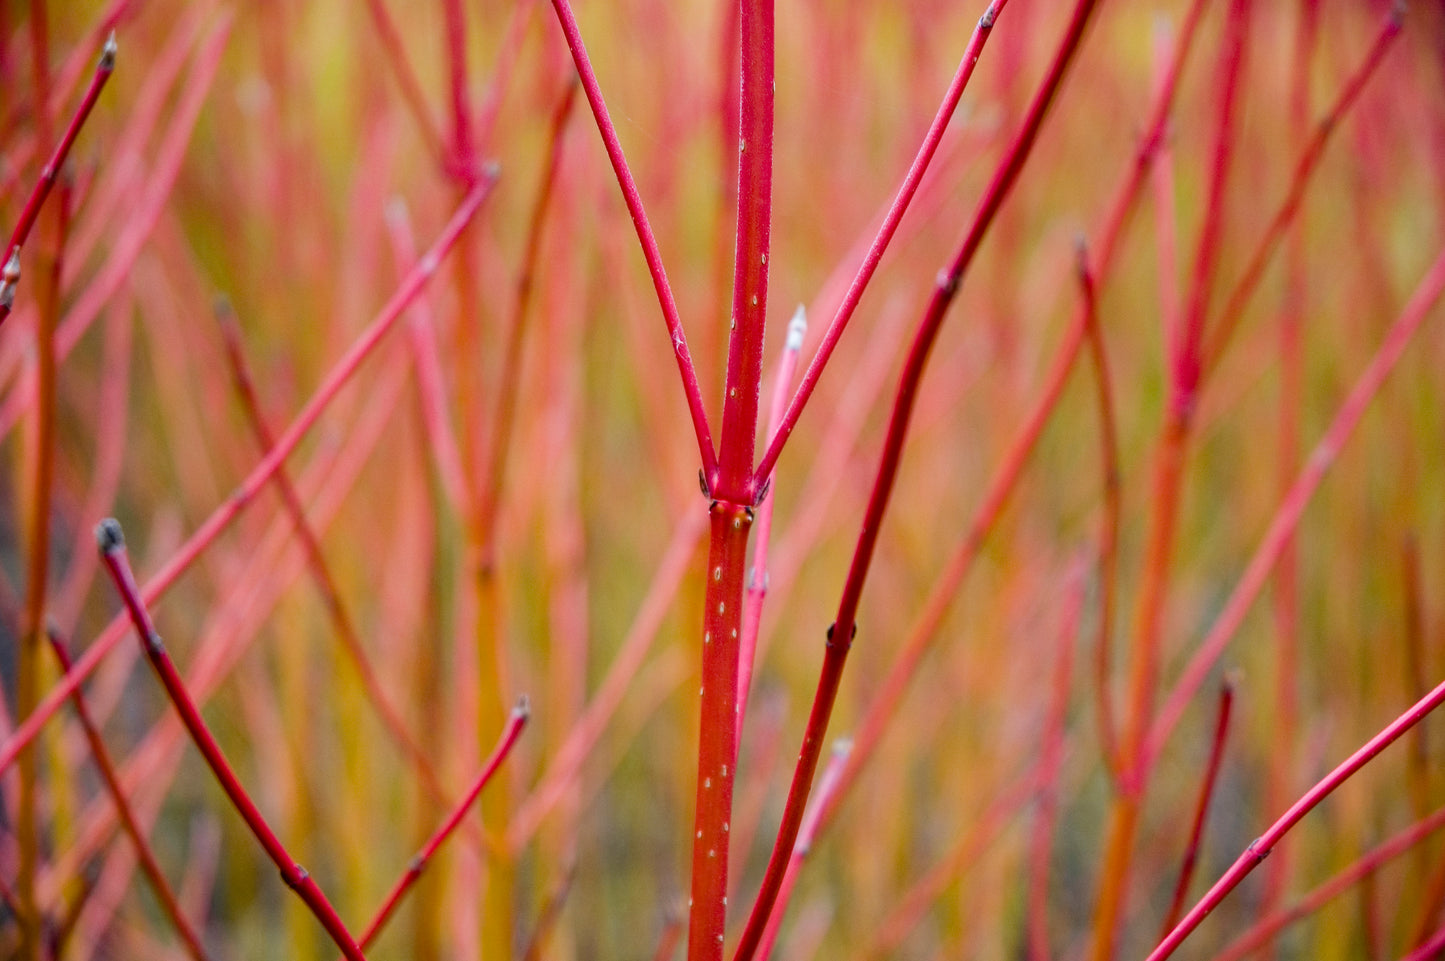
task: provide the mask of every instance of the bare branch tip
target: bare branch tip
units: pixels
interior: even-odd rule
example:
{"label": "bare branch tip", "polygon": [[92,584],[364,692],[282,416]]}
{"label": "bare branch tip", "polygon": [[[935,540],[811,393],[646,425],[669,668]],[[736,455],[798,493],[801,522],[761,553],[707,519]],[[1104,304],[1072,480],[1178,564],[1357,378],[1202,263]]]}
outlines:
{"label": "bare branch tip", "polygon": [[525,721],[530,719],[532,709],[529,696],[523,693],[519,698],[514,707],[512,712],[513,716]]}
{"label": "bare branch tip", "polygon": [[386,202],[383,215],[388,224],[395,227],[405,224],[408,219],[408,207],[404,198],[400,195],[395,195]]}
{"label": "bare branch tip", "polygon": [[785,349],[791,351],[800,351],[807,331],[807,317],[805,305],[800,303],[788,325]]}
{"label": "bare branch tip", "polygon": [[112,555],[124,550],[125,546],[123,531],[119,522],[114,518],[106,518],[95,527],[95,534],[98,546],[102,553],[106,555]]}
{"label": "bare branch tip", "polygon": [[1391,8],[1389,16],[1389,24],[1392,29],[1397,30],[1403,27],[1403,22],[1405,17],[1407,5],[1406,0],[1395,0]]}
{"label": "bare branch tip", "polygon": [[17,246],[12,251],[5,263],[0,278],[4,283],[12,286],[20,281],[21,269],[19,255],[19,247]]}
{"label": "bare branch tip", "polygon": [[118,49],[115,31],[113,29],[108,36],[103,47],[98,66],[98,70],[108,73],[114,70]]}

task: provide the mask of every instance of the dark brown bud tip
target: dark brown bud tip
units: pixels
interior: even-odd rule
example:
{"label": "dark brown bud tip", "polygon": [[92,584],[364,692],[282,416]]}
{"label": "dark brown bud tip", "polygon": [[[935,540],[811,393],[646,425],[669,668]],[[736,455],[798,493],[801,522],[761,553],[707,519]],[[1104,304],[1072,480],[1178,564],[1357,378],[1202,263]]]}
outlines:
{"label": "dark brown bud tip", "polygon": [[112,29],[103,47],[98,69],[107,72],[113,71],[115,65],[118,48],[115,33]]}
{"label": "dark brown bud tip", "polygon": [[98,546],[103,554],[109,555],[117,553],[125,548],[123,532],[121,526],[115,518],[106,518],[96,526],[95,533]]}

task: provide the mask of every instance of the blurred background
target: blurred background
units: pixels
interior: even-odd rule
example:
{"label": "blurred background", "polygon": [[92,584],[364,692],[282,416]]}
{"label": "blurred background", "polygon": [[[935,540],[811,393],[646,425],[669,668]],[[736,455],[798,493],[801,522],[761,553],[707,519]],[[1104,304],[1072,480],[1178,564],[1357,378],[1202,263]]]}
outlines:
{"label": "blurred background", "polygon": [[[0,2],[0,226],[10,231],[112,28],[119,62],[24,253],[14,312],[0,332],[0,653],[6,737],[61,674],[30,625],[36,530],[44,531],[44,613],[81,653],[121,609],[93,554],[93,524],[117,515],[142,582],[160,570],[229,497],[377,316],[464,198],[496,168],[496,185],[437,273],[285,460],[303,527],[276,482],[263,486],[152,606],[161,634],[243,782],[287,845],[358,931],[474,774],[522,693],[533,719],[497,779],[369,954],[372,958],[651,958],[687,908],[705,544],[694,440],[648,274],[550,4],[530,2],[11,2]],[[1146,570],[1161,574],[1157,702],[1164,699],[1236,585],[1295,477],[1445,242],[1445,21],[1439,3],[1413,3],[1394,36],[1387,4],[1334,0],[1245,3],[1238,101],[1222,192],[1211,201],[1230,2],[1204,2],[1166,127],[1097,285],[1117,441],[1118,520],[1114,575],[1100,559],[1111,518],[1096,370],[1083,350],[1001,512],[978,519],[1081,309],[1078,242],[1094,257],[1194,3],[1104,0],[1024,171],[967,275],[932,355],[829,736],[854,732],[960,545],[979,546],[885,735],[800,872],[775,957],[1080,958],[1090,950],[1116,779],[1106,758],[1101,702],[1124,724]],[[1148,783],[1120,918],[1119,957],[1140,957],[1156,942],[1188,838],[1226,668],[1236,681],[1232,724],[1203,839],[1194,898],[1307,787],[1436,683],[1445,667],[1445,318],[1435,309],[1423,324],[1300,518],[1297,537],[1164,747]],[[768,855],[910,334],[1057,48],[1071,3],[1012,0],[999,18],[935,162],[777,467],[767,598],[735,801],[733,920],[745,917]],[[982,3],[805,1],[778,5],[776,173],[765,397],[796,305],[808,307],[807,362],[911,160],[981,15]],[[667,265],[714,424],[719,417],[736,197],[735,7],[727,2],[587,1],[576,14]],[[84,692],[160,863],[215,959],[331,958],[322,929],[283,885],[188,743],[131,638],[104,657]],[[184,957],[146,884],[68,703],[1,782],[0,874],[14,898],[32,896],[60,958]],[[1374,762],[1310,817],[1194,937],[1190,956],[1205,957],[1445,802],[1440,725],[1432,721]],[[1397,958],[1440,926],[1445,842],[1433,838],[1280,934],[1259,958]],[[1183,452],[1173,539],[1163,563],[1149,553],[1176,331],[1210,210],[1220,230],[1203,286],[1206,363]],[[38,330],[54,329],[53,432],[41,428]],[[34,804],[35,878],[20,871],[25,804]],[[21,949],[14,903],[0,914],[0,954]],[[1265,239],[1271,254],[1243,301],[1231,300]],[[1363,88],[1326,129],[1317,126],[1356,79]],[[42,491],[36,464],[49,436],[55,465]],[[1270,226],[1296,189],[1298,214]],[[255,407],[236,383],[242,357]]]}

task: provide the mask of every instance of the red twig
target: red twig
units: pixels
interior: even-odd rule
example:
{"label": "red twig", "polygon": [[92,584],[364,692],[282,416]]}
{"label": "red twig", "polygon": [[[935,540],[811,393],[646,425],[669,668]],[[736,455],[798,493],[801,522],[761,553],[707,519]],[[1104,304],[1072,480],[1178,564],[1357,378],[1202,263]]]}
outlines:
{"label": "red twig", "polygon": [[553,0],[553,5],[627,207],[633,221],[672,343],[678,369],[686,396],[705,476],[714,477],[717,471],[717,458],[693,362],[689,352],[677,306],[662,263],[661,254],[649,223],[635,182],[627,165],[617,133],[608,111],[568,0]]}
{"label": "red twig", "polygon": [[756,954],[757,958],[766,959],[770,957],[796,882],[797,873],[810,850],[820,821],[820,812],[836,789],[843,766],[852,747],[851,740],[841,739],[835,741],[829,761],[820,778],[815,798],[803,820],[778,893],[774,909],[763,932]]}
{"label": "red twig", "polygon": [[[223,13],[196,55],[191,73],[181,92],[151,168],[144,173],[145,191],[125,217],[125,222],[111,244],[109,256],[82,293],[75,298],[61,322],[56,339],[57,358],[65,359],[97,316],[113,300],[122,285],[133,277],[134,265],[156,223],[178,175],[189,139],[220,64],[231,25],[231,16]],[[7,435],[32,399],[24,389],[12,391],[0,408],[0,436]]]}
{"label": "red twig", "polygon": [[[941,273],[919,325],[902,372],[876,476],[833,625],[829,629],[823,665],[778,836],[737,956],[740,961],[749,960],[770,912],[802,818],[846,658],[855,633],[858,606],[901,457],[915,398],[933,343],[965,273],[989,227],[1027,159],[1065,73],[1077,51],[1098,0],[1079,0],[1052,62],[1022,124],[984,194],[970,226],[949,268]],[[828,806],[821,806],[819,818],[827,817]],[[850,779],[845,768],[844,784]]]}
{"label": "red twig", "polygon": [[1227,739],[1234,692],[1233,680],[1227,678],[1221,688],[1217,719],[1208,760],[1197,800],[1189,836],[1172,899],[1161,926],[1159,937],[1164,938],[1175,926],[1182,912],[1197,861],[1206,820],[1216,784]]}
{"label": "red twig", "polygon": [[1370,403],[1394,367],[1413,336],[1445,288],[1445,250],[1441,251],[1351,390],[1273,516],[1267,530],[1231,594],[1160,709],[1151,728],[1142,760],[1152,762],[1196,695],[1262,589],[1285,543],[1297,526],[1306,507]]}
{"label": "red twig", "polygon": [[1292,828],[1322,801],[1392,743],[1404,734],[1445,701],[1444,682],[1372,738],[1300,798],[1262,835],[1250,844],[1225,874],[1150,954],[1147,961],[1161,961],[1170,956],[1204,919],[1271,851]]}
{"label": "red twig", "polygon": [[[195,961],[204,961],[208,956],[197,933],[180,908],[174,892],[162,872],[153,850],[137,820],[117,775],[115,768],[81,691],[78,687],[72,694],[72,702],[103,784],[112,801],[124,831],[134,847],[136,856],[158,902],[180,938],[188,955]],[[73,664],[65,642],[54,629],[47,631],[52,649],[63,672],[68,672]]]}
{"label": "red twig", "polygon": [[[755,523],[756,535],[752,564],[749,569],[740,641],[737,698],[737,736],[740,741],[744,725],[764,601],[768,588],[768,555],[774,498],[768,495],[757,508]],[[768,435],[774,434],[780,421],[807,328],[806,309],[800,305],[788,326],[783,354],[776,372],[768,422]],[[769,495],[773,494],[771,476],[762,479],[763,488]]]}
{"label": "red twig", "polygon": [[1356,861],[1310,891],[1285,910],[1273,912],[1261,918],[1226,946],[1212,961],[1240,961],[1274,939],[1280,931],[1312,914],[1330,901],[1352,888],[1363,878],[1376,872],[1385,864],[1413,848],[1430,835],[1445,826],[1445,807],[1408,827],[1363,855]]}
{"label": "red twig", "polygon": [[775,463],[812,393],[842,334],[858,305],[917,190],[934,156],[998,17],[1009,0],[992,0],[976,26],[953,78],[918,151],[875,237],[846,292],[779,425],[769,432],[767,449],[758,465],[754,483],[761,485],[771,474]]}
{"label": "red twig", "polygon": [[[233,492],[144,586],[141,596],[148,605],[155,602],[266,485],[274,472],[286,459],[394,323],[427,284],[464,227],[490,193],[495,179],[486,179],[468,194],[432,247],[410,271],[380,313],[337,364],[270,451]],[[118,617],[99,635],[76,664],[46,696],[0,747],[0,772],[4,771],[78,686],[126,635],[124,617]]]}
{"label": "red twig", "polygon": [[495,747],[469,788],[443,823],[412,859],[402,876],[397,881],[368,925],[358,942],[363,949],[369,947],[382,930],[406,894],[419,878],[431,859],[463,820],[467,812],[508,756],[530,717],[530,703],[524,695],[511,712]]}
{"label": "red twig", "polygon": [[19,254],[79,132],[89,116],[115,66],[117,47],[113,33],[106,41],[90,83],[51,156],[42,168],[39,178],[25,204],[5,250],[3,274],[0,278],[0,325],[7,318],[11,310],[20,271]]}
{"label": "red twig", "polygon": [[472,114],[468,85],[466,54],[466,21],[461,0],[445,0],[442,4],[445,16],[447,63],[453,120],[451,149],[454,169],[468,187],[474,185],[477,175],[475,149],[472,133]]}
{"label": "red twig", "polygon": [[754,505],[764,493],[754,478],[755,440],[761,385],[771,243],[774,105],[775,97],[773,0],[741,0],[741,87],[738,174],[738,195],[733,292],[717,475],[707,477],[713,497],[732,504]]}
{"label": "red twig", "polygon": [[364,954],[318,885],[302,866],[292,859],[240,782],[203,720],[180,675],[161,642],[142,599],[127,557],[120,525],[114,519],[106,519],[97,528],[96,534],[103,561],[124,603],[142,646],[190,736],[230,800],[280,872],[283,880],[309,908],[349,961],[365,961]]}

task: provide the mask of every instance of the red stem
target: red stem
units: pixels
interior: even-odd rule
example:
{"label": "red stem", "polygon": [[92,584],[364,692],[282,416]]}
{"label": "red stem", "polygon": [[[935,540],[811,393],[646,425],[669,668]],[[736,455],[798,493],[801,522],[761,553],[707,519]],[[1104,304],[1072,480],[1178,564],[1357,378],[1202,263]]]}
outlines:
{"label": "red stem", "polygon": [[[739,740],[744,726],[763,605],[768,589],[768,555],[774,499],[766,495],[756,510],[755,527],[757,534],[753,551],[753,561],[748,573],[739,657],[737,705],[737,736]],[[775,432],[780,421],[807,327],[805,308],[800,305],[788,327],[784,350],[775,378],[768,423],[769,436]],[[772,496],[772,479],[771,475],[763,481],[762,490]]]}
{"label": "red stem", "polygon": [[[933,343],[965,273],[1005,197],[1020,174],[1098,1],[1079,0],[1056,54],[1022,124],[980,202],[972,222],[949,268],[940,274],[905,361],[872,491],[833,625],[829,627],[824,662],[782,820],[765,876],[738,951],[738,961],[751,959],[773,905],[802,818],[846,658],[856,630],[856,614],[899,464],[914,403]],[[820,818],[826,817],[828,808],[820,807]],[[844,770],[856,770],[856,760]]]}
{"label": "red stem", "polygon": [[25,204],[5,250],[3,261],[3,274],[0,278],[0,325],[10,315],[19,275],[19,254],[79,132],[89,116],[115,66],[117,47],[113,33],[106,42],[89,85],[52,154],[41,170],[39,178]]}
{"label": "red stem", "polygon": [[530,716],[530,703],[524,695],[511,712],[495,747],[462,799],[458,801],[448,817],[412,859],[402,876],[397,881],[364,931],[358,943],[363,948],[369,947],[382,930],[406,894],[420,877],[430,860],[460,824],[468,811],[510,753]]}
{"label": "red stem", "polygon": [[1262,918],[1225,947],[1212,961],[1240,961],[1271,941],[1285,928],[1305,918],[1380,869],[1383,865],[1410,850],[1445,825],[1445,809],[1440,809],[1408,827],[1363,855],[1356,861],[1307,893],[1288,909],[1272,913]]}
{"label": "red stem", "polygon": [[778,458],[846,327],[858,305],[917,190],[934,156],[998,17],[1009,0],[992,0],[977,24],[952,80],[918,151],[872,243],[836,312],[778,427],[770,432],[768,447],[757,467],[754,483],[761,484],[769,477]]}
{"label": "red stem", "polygon": [[[120,819],[122,827],[134,847],[136,856],[158,902],[180,938],[188,955],[195,961],[206,961],[208,956],[197,933],[180,908],[174,892],[162,872],[153,850],[132,809],[117,775],[114,764],[92,717],[82,692],[77,688],[72,695],[72,702],[102,781]],[[72,661],[64,641],[54,629],[47,631],[50,644],[62,671],[67,672],[71,669]]]}
{"label": "red stem", "polygon": [[1162,961],[1170,955],[1220,902],[1261,862],[1290,830],[1323,800],[1370,761],[1445,701],[1444,682],[1376,735],[1300,798],[1262,835],[1250,844],[1225,874],[1150,954],[1147,961]]}
{"label": "red stem", "polygon": [[476,158],[472,132],[471,108],[468,87],[466,55],[466,24],[461,0],[442,0],[444,9],[453,125],[452,158],[456,174],[460,176],[468,187],[474,185],[478,172],[475,168]]}
{"label": "red stem", "polygon": [[692,903],[689,921],[688,961],[720,961],[723,957],[732,801],[736,769],[736,707],[738,660],[738,643],[746,563],[747,540],[753,517],[752,508],[714,500],[709,508],[710,536],[700,693],[700,725],[692,882]]}
{"label": "red stem", "polygon": [[366,961],[362,951],[315,881],[302,866],[292,859],[240,782],[202,718],[179,673],[164,647],[142,599],[127,557],[120,525],[114,519],[107,519],[97,527],[96,534],[103,561],[123,601],[142,646],[190,736],[224,791],[281,874],[283,880],[309,908],[349,961]]}
{"label": "red stem", "polygon": [[[462,230],[492,190],[495,180],[489,177],[468,194],[430,250],[414,266],[376,318],[335,366],[271,451],[146,584],[141,593],[146,604],[153,604],[223,531],[244,507],[260,492],[377,344],[430,280]],[[74,690],[126,636],[124,617],[117,617],[106,627],[76,664],[52,689],[0,747],[0,772],[5,771]]]}
{"label": "red stem", "polygon": [[1171,903],[1162,923],[1159,938],[1164,938],[1173,928],[1181,915],[1196,865],[1207,816],[1215,788],[1228,735],[1235,685],[1227,677],[1220,691],[1218,714],[1209,757],[1201,784],[1190,832]]}
{"label": "red stem", "polygon": [[568,0],[551,0],[627,207],[632,218],[674,349],[674,354],[688,404],[705,476],[710,478],[716,475],[718,463],[694,366],[687,345],[676,303],[664,269],[659,249],[648,220],[635,182],[627,165],[617,133],[608,111]]}
{"label": "red stem", "polygon": [[775,98],[773,0],[743,0],[741,7],[741,118],[739,130],[738,197],[733,295],[717,475],[706,478],[715,498],[729,503],[751,505],[760,500],[762,492],[754,479],[754,459],[767,305],[772,204],[774,105]]}
{"label": "red stem", "polygon": [[820,777],[814,801],[804,818],[776,900],[776,906],[769,918],[756,953],[757,957],[764,959],[770,957],[802,863],[811,849],[820,821],[820,812],[831,797],[838,784],[842,770],[852,746],[850,739],[835,740],[829,762]]}

